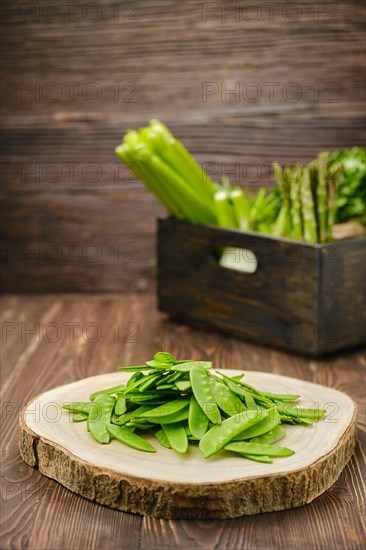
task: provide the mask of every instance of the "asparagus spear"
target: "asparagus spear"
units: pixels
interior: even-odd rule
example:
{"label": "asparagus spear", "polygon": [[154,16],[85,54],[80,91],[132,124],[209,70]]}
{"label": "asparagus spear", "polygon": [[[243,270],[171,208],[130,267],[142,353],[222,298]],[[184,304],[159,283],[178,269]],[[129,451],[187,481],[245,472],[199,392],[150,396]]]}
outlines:
{"label": "asparagus spear", "polygon": [[294,239],[301,240],[303,235],[302,227],[301,210],[300,191],[300,187],[301,167],[297,165],[296,169],[292,170],[288,166],[286,170],[287,179],[289,183],[291,203],[290,204],[291,219],[292,223],[291,235]]}
{"label": "asparagus spear", "polygon": [[304,167],[302,173],[302,179],[301,183],[300,190],[302,209],[302,215],[304,227],[304,232],[303,237],[305,242],[313,243],[318,242],[317,226],[314,207],[314,202],[312,193],[310,176],[310,172],[308,167]]}
{"label": "asparagus spear", "polygon": [[327,240],[331,240],[332,236],[332,231],[334,223],[336,210],[336,191],[337,187],[342,171],[342,167],[339,165],[333,165],[330,174],[328,171],[327,184],[328,196],[328,200],[327,204],[328,210],[327,236]]}
{"label": "asparagus spear", "polygon": [[280,165],[276,161],[273,165],[274,175],[279,189],[286,214],[282,213],[281,218],[281,225],[282,229],[285,233],[291,230],[290,204],[289,190],[289,186],[282,169]]}
{"label": "asparagus spear", "polygon": [[317,189],[316,187],[317,203],[318,224],[319,232],[319,241],[324,242],[327,240],[329,231],[328,228],[328,197],[327,180],[328,158],[329,156],[327,152],[319,153],[316,164],[317,172]]}

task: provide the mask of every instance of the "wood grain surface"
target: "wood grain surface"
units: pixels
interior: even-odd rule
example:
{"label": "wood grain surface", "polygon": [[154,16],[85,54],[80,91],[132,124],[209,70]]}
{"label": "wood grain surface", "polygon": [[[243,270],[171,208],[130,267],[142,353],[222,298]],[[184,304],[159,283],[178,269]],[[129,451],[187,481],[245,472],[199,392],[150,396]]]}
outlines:
{"label": "wood grain surface", "polygon": [[[157,312],[153,295],[126,295],[71,295],[5,296],[2,302],[2,452],[1,549],[109,549],[113,547],[128,549],[263,549],[278,548],[327,550],[331,548],[361,549],[365,541],[364,504],[365,481],[365,353],[361,351],[340,355],[320,361],[311,360],[237,341],[225,336],[207,334],[167,320],[164,315]],[[309,505],[298,509],[226,521],[168,521],[145,518],[114,511],[81,498],[24,464],[19,454],[17,427],[19,408],[38,393],[94,374],[113,372],[117,366],[144,361],[159,349],[164,349],[178,355],[212,360],[222,368],[258,370],[286,375],[330,386],[345,392],[357,402],[359,407],[359,442],[355,455],[332,488]]]}
{"label": "wood grain surface", "polygon": [[[113,151],[128,128],[142,126],[153,116],[166,122],[216,180],[227,171],[233,182],[255,188],[261,185],[271,185],[270,168],[272,162],[309,161],[320,150],[364,144],[365,136],[362,114],[364,107],[363,1],[359,0],[329,2],[305,0],[300,3],[205,2],[165,0],[142,0],[120,3],[104,0],[91,3],[55,3],[2,1],[3,84],[2,139],[2,207],[5,224],[2,245],[2,274],[4,290],[41,291],[126,291],[153,288],[154,222],[163,209],[118,163]],[[132,246],[139,261],[129,261]]]}

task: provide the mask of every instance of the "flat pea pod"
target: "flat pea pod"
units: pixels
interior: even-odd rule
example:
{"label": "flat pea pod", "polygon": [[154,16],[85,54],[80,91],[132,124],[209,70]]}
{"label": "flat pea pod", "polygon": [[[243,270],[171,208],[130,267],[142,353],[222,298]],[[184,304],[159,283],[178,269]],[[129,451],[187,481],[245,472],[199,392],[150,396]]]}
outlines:
{"label": "flat pea pod", "polygon": [[257,411],[253,411],[247,410],[247,411],[239,413],[223,421],[221,425],[213,426],[202,438],[199,445],[201,451],[205,458],[209,457],[217,453],[223,448],[237,435],[246,428],[260,421],[261,418]]}
{"label": "flat pea pod", "polygon": [[262,418],[257,424],[246,429],[233,439],[236,441],[249,439],[260,436],[270,431],[279,425],[281,420],[280,416],[276,408],[272,408],[265,411],[261,411]]}
{"label": "flat pea pod", "polygon": [[145,416],[142,418],[152,423],[159,424],[169,424],[184,421],[188,419],[189,412],[189,408],[188,406],[183,409],[169,415],[161,416],[148,416],[148,412],[146,418]]}
{"label": "flat pea pod", "polygon": [[188,440],[186,432],[184,427],[182,423],[176,423],[174,424],[163,424],[162,428],[171,446],[171,448],[177,452],[182,454],[186,452],[188,447]]}
{"label": "flat pea pod", "polygon": [[232,416],[240,412],[242,412],[247,409],[240,398],[228,388],[225,384],[218,380],[213,376],[209,374],[209,380],[212,393],[215,401],[219,408],[224,411],[227,415]]}
{"label": "flat pea pod", "polygon": [[282,439],[286,436],[286,431],[284,427],[280,425],[278,425],[270,431],[269,432],[257,437],[253,438],[250,442],[252,443],[267,444],[271,444],[276,442]]}
{"label": "flat pea pod", "polygon": [[163,446],[167,448],[171,448],[171,446],[169,442],[167,437],[164,432],[163,429],[159,429],[155,431],[154,434],[159,443]]}
{"label": "flat pea pod", "polygon": [[81,412],[77,413],[75,413],[72,419],[73,422],[82,422],[88,420],[88,414]]}
{"label": "flat pea pod", "polygon": [[[167,370],[169,370],[172,365],[172,363],[170,362],[161,362],[154,359],[146,362],[146,366],[155,369],[162,371]],[[145,366],[145,370],[147,370],[146,368]]]}
{"label": "flat pea pod", "polygon": [[106,444],[110,443],[110,434],[107,427],[110,423],[116,399],[108,395],[98,395],[89,410],[88,426],[92,435],[98,442]]}
{"label": "flat pea pod", "polygon": [[285,447],[277,446],[273,445],[259,444],[248,442],[232,442],[225,446],[225,449],[236,452],[242,454],[259,455],[271,457],[287,457],[293,455],[294,451]]}
{"label": "flat pea pod", "polygon": [[210,421],[214,424],[221,424],[221,415],[212,393],[209,380],[209,376],[205,368],[196,363],[190,371],[190,380],[193,394],[202,409]]}
{"label": "flat pea pod", "polygon": [[138,409],[134,409],[136,410],[131,410],[117,417],[112,415],[111,423],[118,425],[122,425],[127,423]]}
{"label": "flat pea pod", "polygon": [[189,372],[196,367],[200,367],[206,369],[208,369],[212,367],[212,362],[202,361],[191,361],[173,365],[171,370],[175,371],[184,372]]}
{"label": "flat pea pod", "polygon": [[139,386],[139,391],[142,392],[155,383],[161,376],[160,372],[156,374],[152,374],[148,375],[147,379],[141,384]]}
{"label": "flat pea pod", "polygon": [[325,415],[326,411],[321,409],[317,409],[297,408],[285,403],[281,402],[277,402],[277,407],[279,412],[288,415],[292,416],[299,420],[304,419],[319,420]]}
{"label": "flat pea pod", "polygon": [[89,402],[71,402],[69,403],[63,403],[62,408],[74,413],[83,413],[87,414],[89,407],[93,404]]}
{"label": "flat pea pod", "polygon": [[109,395],[114,394],[114,393],[123,391],[126,387],[126,385],[121,385],[116,386],[103,390],[97,391],[92,394],[89,399],[93,402],[96,398],[97,397],[101,395]]}
{"label": "flat pea pod", "polygon": [[155,417],[159,417],[168,416],[176,413],[187,407],[189,404],[189,399],[185,398],[181,398],[183,399],[178,399],[166,402],[166,403],[142,413],[139,417],[147,417],[152,420]]}
{"label": "flat pea pod", "polygon": [[141,366],[122,367],[118,367],[117,371],[118,370],[126,372],[142,372],[148,370],[145,364]]}
{"label": "flat pea pod", "polygon": [[167,352],[159,352],[154,355],[154,359],[159,362],[164,363],[174,363],[176,362],[176,358],[174,356]]}
{"label": "flat pea pod", "polygon": [[107,428],[110,435],[115,439],[124,444],[141,451],[150,452],[156,452],[156,450],[151,444],[151,443],[133,432],[130,428],[116,426],[112,424],[107,424]]}
{"label": "flat pea pod", "polygon": [[274,400],[278,400],[282,401],[291,402],[297,401],[300,397],[300,395],[292,394],[275,394],[267,392],[261,392],[264,396],[270,399]]}
{"label": "flat pea pod", "polygon": [[193,394],[190,400],[189,409],[188,424],[190,432],[193,437],[197,439],[201,439],[208,429],[209,423],[208,418],[198,403]]}
{"label": "flat pea pod", "polygon": [[162,385],[164,386],[172,383],[184,374],[185,373],[176,372],[174,372],[167,375],[165,375],[157,382],[156,387],[158,391]]}
{"label": "flat pea pod", "polygon": [[251,455],[247,453],[240,453],[240,456],[247,459],[257,462],[262,463],[268,463],[272,464],[274,462],[273,461],[270,457],[263,455]]}
{"label": "flat pea pod", "polygon": [[242,387],[229,379],[230,378],[225,378],[225,383],[232,392],[243,398],[244,398],[246,405],[248,409],[253,409],[257,408],[257,406],[254,399],[252,395]]}
{"label": "flat pea pod", "polygon": [[184,392],[188,391],[191,387],[191,385],[189,381],[187,380],[177,380],[176,382],[175,380],[175,385],[180,391]]}
{"label": "flat pea pod", "polygon": [[126,399],[123,394],[119,394],[117,393],[116,403],[115,404],[114,411],[117,416],[119,416],[126,413],[127,410]]}

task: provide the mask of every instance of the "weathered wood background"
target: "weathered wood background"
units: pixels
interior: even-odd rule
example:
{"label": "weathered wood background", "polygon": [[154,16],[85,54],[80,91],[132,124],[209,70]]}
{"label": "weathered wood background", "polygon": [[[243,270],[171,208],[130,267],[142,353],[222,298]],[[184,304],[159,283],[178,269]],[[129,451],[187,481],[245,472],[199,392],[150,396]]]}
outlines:
{"label": "weathered wood background", "polygon": [[22,1],[2,1],[3,30],[2,119],[2,195],[3,213],[2,274],[4,291],[80,291],[142,291],[152,289],[154,272],[155,218],[164,211],[155,199],[119,165],[113,151],[128,128],[143,125],[152,117],[163,119],[215,177],[228,170],[233,181],[253,187],[270,184],[270,162],[308,161],[320,150],[363,144],[365,136],[363,126],[364,79],[363,2],[359,0],[336,2],[210,2],[154,0],[51,3],[41,0]]}

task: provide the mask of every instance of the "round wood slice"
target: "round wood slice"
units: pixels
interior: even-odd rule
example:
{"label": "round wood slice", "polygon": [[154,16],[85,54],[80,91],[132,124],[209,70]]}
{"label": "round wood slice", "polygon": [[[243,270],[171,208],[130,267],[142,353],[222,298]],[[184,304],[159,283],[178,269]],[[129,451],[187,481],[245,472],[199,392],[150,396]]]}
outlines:
{"label": "round wood slice", "polygon": [[[191,446],[185,456],[163,447],[151,436],[146,436],[157,449],[157,453],[145,453],[130,448],[114,440],[108,445],[98,444],[87,431],[85,423],[73,423],[69,413],[61,408],[62,403],[87,400],[91,392],[125,382],[128,377],[127,373],[105,374],[84,379],[49,391],[33,399],[20,414],[20,452],[26,463],[39,469],[41,473],[56,480],[69,489],[87,498],[120,510],[162,518],[223,519],[296,507],[309,503],[333,484],[352,455],[355,445],[356,405],[347,395],[336,390],[304,381],[262,372],[246,372],[245,381],[261,389],[278,393],[296,393],[301,395],[300,405],[324,407],[328,412],[326,417],[311,427],[286,425],[287,435],[279,444],[297,451],[291,457],[274,459],[272,464],[263,464],[244,459],[225,451],[209,459],[204,459],[196,446]],[[239,371],[224,371],[232,375]]]}

